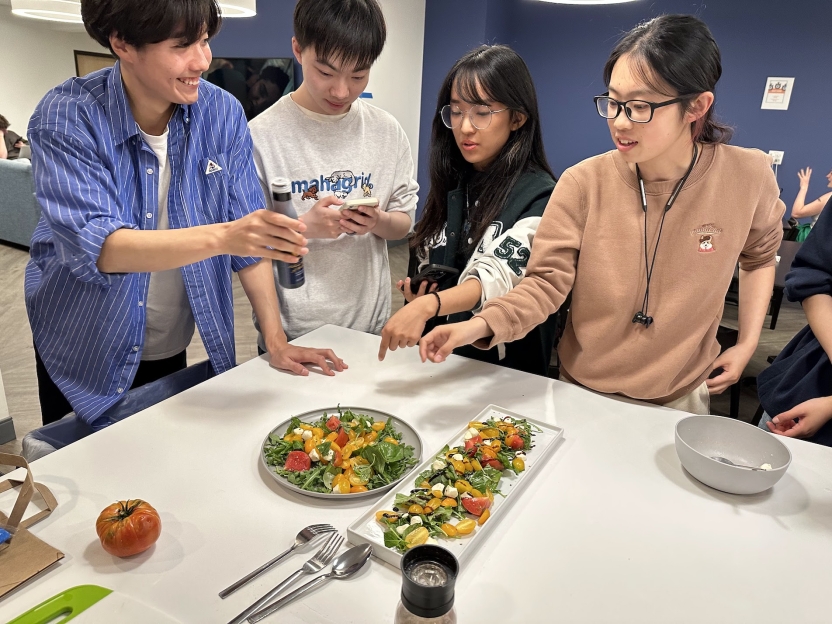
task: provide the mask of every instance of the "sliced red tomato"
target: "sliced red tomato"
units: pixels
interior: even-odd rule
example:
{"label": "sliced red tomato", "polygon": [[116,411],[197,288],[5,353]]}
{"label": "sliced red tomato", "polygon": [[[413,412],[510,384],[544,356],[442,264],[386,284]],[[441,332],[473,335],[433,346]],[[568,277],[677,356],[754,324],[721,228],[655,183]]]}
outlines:
{"label": "sliced red tomato", "polygon": [[483,467],[489,466],[497,470],[502,471],[505,469],[504,466],[497,458],[483,458],[479,461]]}
{"label": "sliced red tomato", "polygon": [[343,460],[341,451],[333,450],[333,456],[332,465],[336,467],[341,467]]}
{"label": "sliced red tomato", "polygon": [[519,435],[513,434],[506,437],[506,443],[511,449],[516,451],[524,448],[524,441]]}
{"label": "sliced red tomato", "polygon": [[487,497],[463,497],[461,501],[466,510],[470,513],[476,516],[480,516],[487,509],[491,506],[491,500]]}
{"label": "sliced red tomato", "polygon": [[336,431],[341,425],[340,419],[336,416],[332,415],[327,421],[325,426],[331,431]]}
{"label": "sliced red tomato", "polygon": [[469,456],[473,456],[476,452],[477,445],[482,442],[482,438],[479,436],[475,436],[470,439],[464,442],[464,448],[466,452]]}
{"label": "sliced red tomato", "polygon": [[310,469],[311,465],[311,460],[308,454],[303,451],[295,450],[297,451],[292,451],[288,454],[285,465],[286,470],[301,472]]}
{"label": "sliced red tomato", "polygon": [[345,445],[349,442],[349,437],[344,428],[341,428],[339,433],[335,440],[335,442],[339,447],[343,449]]}

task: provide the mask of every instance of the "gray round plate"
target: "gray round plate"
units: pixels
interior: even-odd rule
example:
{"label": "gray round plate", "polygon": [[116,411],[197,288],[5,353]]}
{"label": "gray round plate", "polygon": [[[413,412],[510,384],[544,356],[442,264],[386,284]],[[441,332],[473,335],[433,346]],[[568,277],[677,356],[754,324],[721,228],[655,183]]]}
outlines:
{"label": "gray round plate", "polygon": [[[291,417],[278,425],[269,432],[261,446],[260,460],[267,471],[282,487],[300,494],[316,498],[346,501],[373,497],[393,488],[413,471],[411,470],[406,473],[399,479],[383,487],[358,493],[348,494],[341,494],[323,493],[308,491],[296,486],[274,472],[265,459],[264,449],[272,434],[283,435],[291,420]],[[414,447],[414,458],[416,462],[413,467],[417,467],[421,463],[423,445],[420,436],[408,423],[388,413],[367,408],[348,406],[341,406],[342,411],[349,410],[372,417],[376,421],[391,418],[395,427],[402,435],[402,442]],[[303,422],[315,422],[325,413],[329,415],[338,415],[338,407],[330,407],[313,410],[295,416]]]}

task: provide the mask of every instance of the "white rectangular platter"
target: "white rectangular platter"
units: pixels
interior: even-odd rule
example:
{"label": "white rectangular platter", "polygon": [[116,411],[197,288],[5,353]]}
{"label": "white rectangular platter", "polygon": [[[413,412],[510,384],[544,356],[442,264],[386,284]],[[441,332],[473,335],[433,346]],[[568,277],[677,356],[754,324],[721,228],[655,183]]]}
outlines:
{"label": "white rectangular platter", "polygon": [[[499,486],[503,496],[495,496],[490,518],[470,535],[457,539],[440,539],[439,544],[454,554],[462,568],[498,522],[510,513],[510,507],[524,488],[542,469],[546,460],[555,450],[563,434],[562,428],[534,420],[494,405],[490,405],[468,421],[502,420],[508,417],[515,419],[524,419],[539,428],[532,439],[532,448],[526,451],[526,469],[518,475],[508,470],[504,472]],[[386,494],[369,510],[348,527],[348,539],[353,545],[372,544],[374,556],[399,569],[402,554],[384,545],[383,527],[374,519],[378,510],[392,510],[397,493],[409,494],[415,486],[414,479],[431,465],[442,447],[425,454],[422,464],[416,467],[402,482],[398,488]],[[449,447],[462,445],[464,433],[468,430],[467,426],[447,442]]]}

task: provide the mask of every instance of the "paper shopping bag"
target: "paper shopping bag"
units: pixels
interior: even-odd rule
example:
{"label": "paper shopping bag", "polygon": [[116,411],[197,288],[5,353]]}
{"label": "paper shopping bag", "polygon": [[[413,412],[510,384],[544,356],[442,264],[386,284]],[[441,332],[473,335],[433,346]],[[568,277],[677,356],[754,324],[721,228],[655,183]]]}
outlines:
{"label": "paper shopping bag", "polygon": [[[0,598],[18,586],[63,558],[63,553],[55,549],[33,535],[28,528],[49,515],[57,507],[57,501],[51,492],[45,485],[34,482],[28,463],[20,456],[0,452],[0,465],[12,466],[26,469],[24,480],[8,479],[0,482],[0,493],[19,488],[17,499],[8,517],[0,511],[0,526],[12,534],[12,538],[0,546]],[[41,496],[46,508],[24,519],[28,506],[36,492]]]}

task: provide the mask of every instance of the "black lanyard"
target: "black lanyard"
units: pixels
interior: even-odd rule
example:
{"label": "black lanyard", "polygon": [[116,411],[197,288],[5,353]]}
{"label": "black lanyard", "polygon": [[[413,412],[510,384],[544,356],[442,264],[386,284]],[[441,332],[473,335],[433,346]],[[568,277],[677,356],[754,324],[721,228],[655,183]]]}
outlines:
{"label": "black lanyard", "polygon": [[638,165],[636,163],[636,172],[640,190],[640,195],[644,216],[644,255],[646,275],[646,287],[641,310],[634,315],[632,322],[641,324],[648,328],[653,322],[653,318],[648,315],[650,289],[650,285],[666,214],[670,210],[692,171],[696,162],[698,154],[698,147],[695,143],[693,157],[686,172],[674,189],[667,202],[662,215],[655,248],[653,254],[652,261],[648,261],[648,233],[647,210],[647,201],[643,178],[642,179]]}

